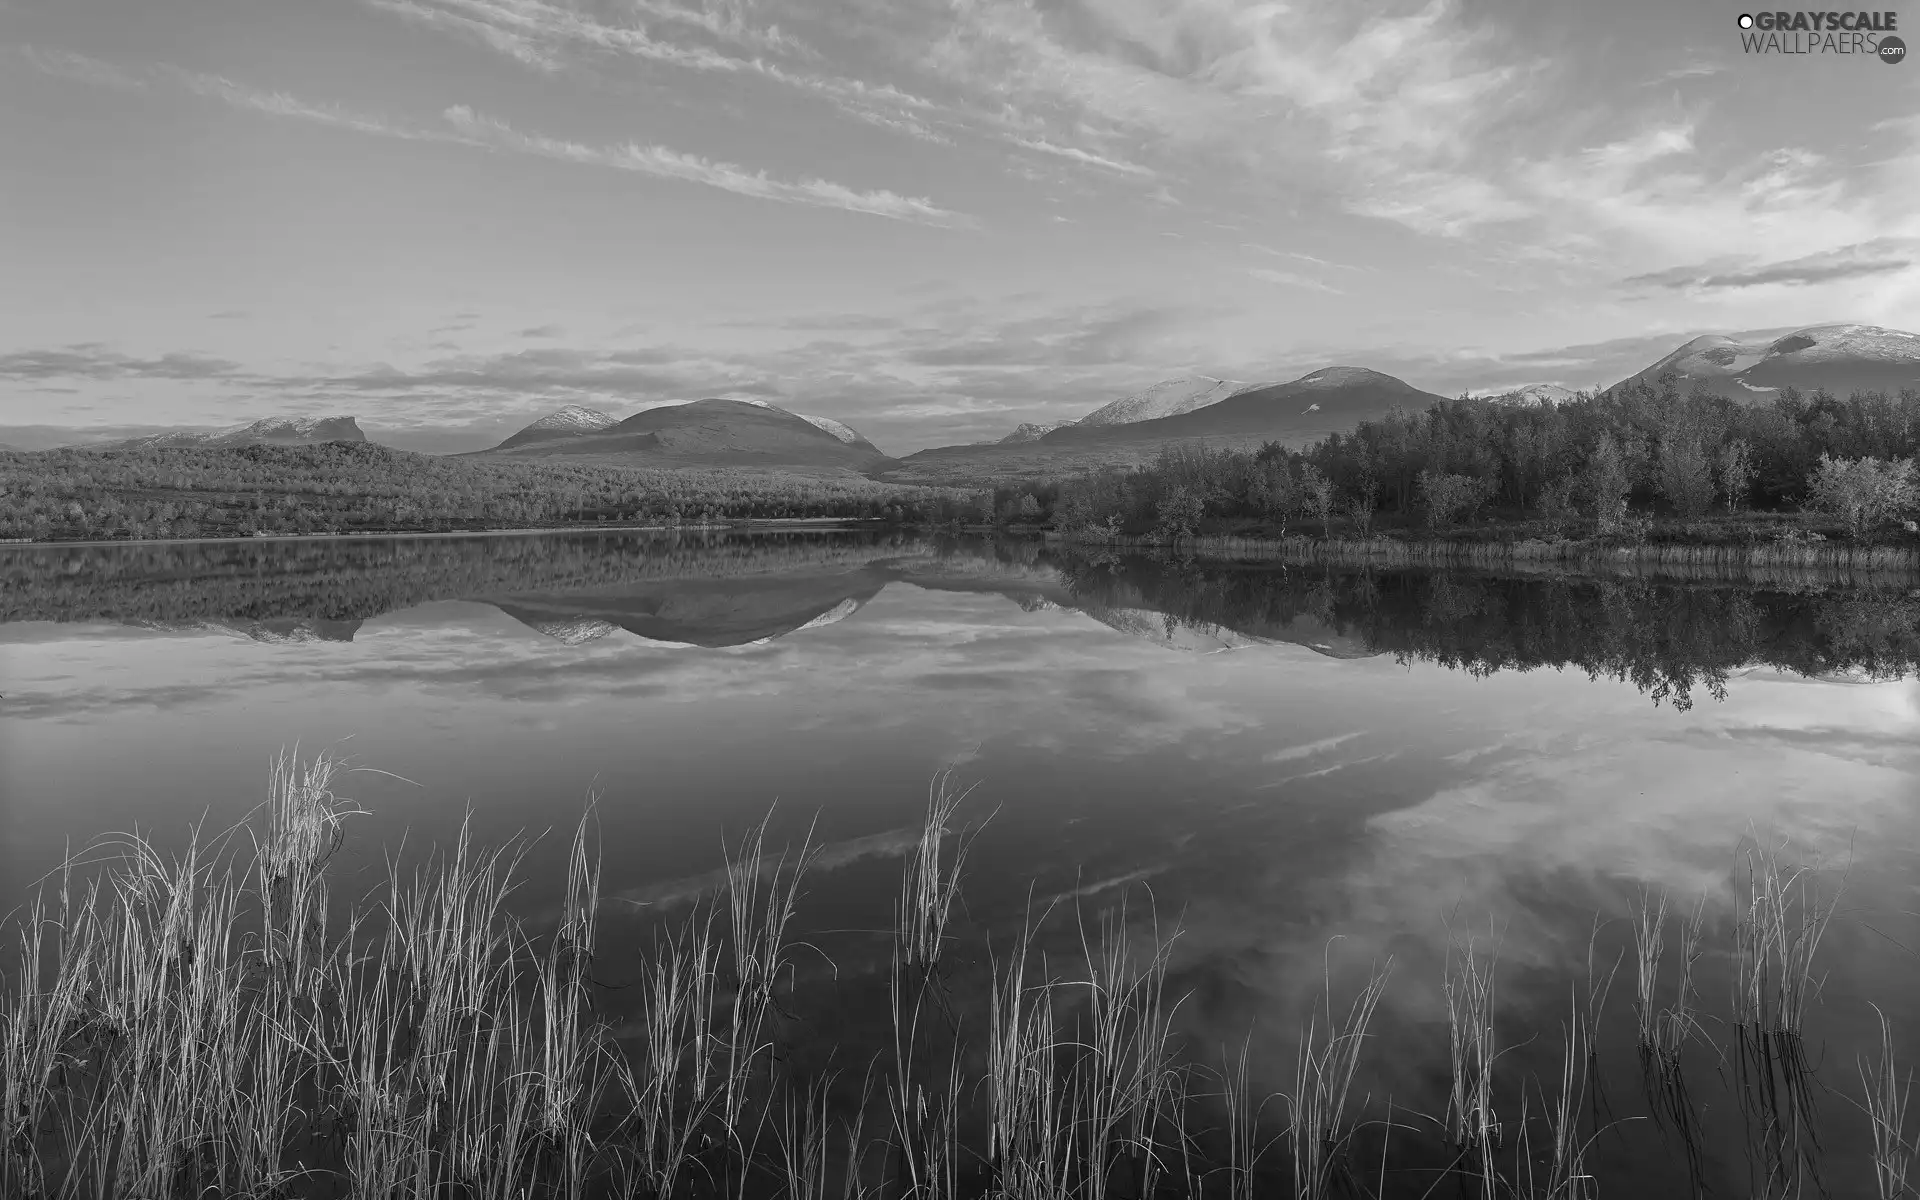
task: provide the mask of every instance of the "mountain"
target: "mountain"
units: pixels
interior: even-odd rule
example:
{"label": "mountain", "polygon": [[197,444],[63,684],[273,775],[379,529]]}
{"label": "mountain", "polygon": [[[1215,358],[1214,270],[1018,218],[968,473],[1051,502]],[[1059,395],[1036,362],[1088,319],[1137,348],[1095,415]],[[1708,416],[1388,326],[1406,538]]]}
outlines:
{"label": "mountain", "polygon": [[1056,430],[1042,438],[1042,443],[1066,445],[1091,441],[1164,441],[1199,438],[1299,443],[1352,429],[1359,421],[1380,418],[1397,407],[1419,412],[1444,397],[1421,391],[1392,376],[1361,367],[1335,366],[1320,369],[1292,381],[1249,388],[1183,413],[1120,425],[1089,427],[1082,423]]}
{"label": "mountain", "polygon": [[1576,391],[1556,384],[1537,383],[1502,392],[1485,394],[1483,398],[1494,402],[1521,405],[1557,405],[1573,399],[1580,394]]}
{"label": "mountain", "polygon": [[860,434],[836,420],[798,415],[762,401],[708,399],[655,407],[597,428],[595,419],[605,416],[586,409],[565,418],[576,428],[552,428],[529,438],[530,426],[485,453],[522,457],[588,456],[632,465],[660,467],[693,466],[759,467],[806,471],[861,472],[889,466],[894,462]]}
{"label": "mountain", "polygon": [[1085,420],[1052,430],[1033,441],[933,448],[912,454],[875,473],[877,477],[898,483],[964,484],[984,479],[1035,480],[1111,467],[1137,466],[1150,460],[1166,447],[1184,444],[1245,447],[1272,440],[1298,448],[1334,432],[1349,432],[1359,421],[1378,418],[1397,408],[1420,412],[1444,397],[1419,390],[1396,378],[1361,367],[1337,366],[1318,370],[1286,383],[1248,387],[1184,412],[1123,423],[1088,425]]}
{"label": "mountain", "polygon": [[999,439],[995,444],[1007,445],[1037,441],[1048,432],[1071,423],[1062,421],[1042,423],[1022,423],[1011,433]]}
{"label": "mountain", "polygon": [[1089,427],[1129,424],[1183,414],[1218,402],[1250,386],[1244,383],[1204,376],[1192,376],[1161,381],[1139,392],[1113,401],[1081,418],[1076,424]]}
{"label": "mountain", "polygon": [[886,576],[869,565],[853,569],[822,569],[753,577],[637,581],[627,585],[545,594],[492,597],[487,601],[532,629],[571,645],[581,645],[620,630],[650,642],[714,648],[759,644],[793,633],[836,623],[853,614],[886,585]]}
{"label": "mountain", "polygon": [[501,443],[496,449],[505,449],[537,442],[580,436],[601,431],[618,423],[618,419],[596,410],[573,404],[569,404],[521,429]]}
{"label": "mountain", "polygon": [[352,415],[314,418],[267,418],[214,431],[177,431],[107,443],[88,445],[87,449],[185,448],[224,448],[258,444],[286,445],[317,444],[331,442],[366,442],[366,438]]}
{"label": "mountain", "polygon": [[1920,335],[1871,325],[1837,324],[1803,328],[1770,340],[1750,340],[1724,335],[1708,335],[1693,339],[1622,383],[1641,382],[1657,386],[1662,377],[1673,372],[1683,393],[1697,383],[1722,396],[1749,402],[1769,399],[1787,385],[1806,391],[1821,387],[1842,397],[1856,390],[1896,392],[1904,388],[1920,388]]}

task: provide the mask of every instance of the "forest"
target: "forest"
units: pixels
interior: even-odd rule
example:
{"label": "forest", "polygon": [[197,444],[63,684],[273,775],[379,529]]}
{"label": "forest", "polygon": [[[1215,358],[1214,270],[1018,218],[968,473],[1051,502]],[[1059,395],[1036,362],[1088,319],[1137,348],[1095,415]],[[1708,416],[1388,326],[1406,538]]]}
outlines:
{"label": "forest", "polygon": [[1144,469],[1103,472],[1061,482],[1044,513],[1058,531],[1083,540],[1154,534],[1173,539],[1202,532],[1369,534],[1398,530],[1452,536],[1715,540],[1765,535],[1785,539],[1912,539],[1920,493],[1913,460],[1920,437],[1920,392],[1856,393],[1846,398],[1788,388],[1766,403],[1745,406],[1697,389],[1683,394],[1672,376],[1655,385],[1637,382],[1551,406],[1464,397],[1435,404],[1423,413],[1396,412],[1297,452],[1272,442],[1256,450],[1172,448]]}
{"label": "forest", "polygon": [[0,453],[0,539],[65,540],[517,528],[610,521],[665,525],[777,518],[855,518],[931,524],[985,520],[989,501],[965,492],[876,483],[855,477],[825,478],[741,470],[666,470],[422,455],[365,443],[336,442],[317,445],[111,450],[60,449],[34,453]]}

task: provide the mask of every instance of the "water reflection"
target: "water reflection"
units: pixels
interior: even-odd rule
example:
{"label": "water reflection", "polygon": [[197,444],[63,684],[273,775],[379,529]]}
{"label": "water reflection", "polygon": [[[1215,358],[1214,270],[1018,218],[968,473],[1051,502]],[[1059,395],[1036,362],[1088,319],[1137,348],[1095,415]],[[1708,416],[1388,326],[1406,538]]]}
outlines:
{"label": "water reflection", "polygon": [[[1499,929],[1505,1084],[1552,1075],[1553,1034],[1585,969],[1594,916],[1622,917],[1643,887],[1708,901],[1708,953],[1696,975],[1709,1014],[1725,1012],[1733,848],[1754,829],[1788,838],[1811,861],[1853,865],[1846,913],[1825,942],[1820,1035],[1831,1086],[1845,1091],[1871,1000],[1890,1011],[1903,1047],[1916,1027],[1911,946],[1920,716],[1911,684],[1872,682],[1912,671],[1917,655],[1915,581],[1517,576],[1198,562],[1087,553],[1030,542],[787,533],[666,539],[626,535],[33,549],[0,551],[0,823],[14,880],[32,879],[67,842],[133,824],[169,831],[228,797],[249,804],[267,754],[296,738],[323,745],[351,734],[360,760],[421,782],[359,779],[352,794],[370,809],[351,848],[377,872],[401,837],[443,841],[471,809],[480,841],[572,821],[597,789],[615,918],[677,912],[718,886],[718,840],[779,803],[777,833],[796,839],[816,816],[826,844],[804,924],[832,954],[803,968],[804,1020],[860,1070],[887,998],[885,925],[932,769],[961,755],[992,819],[971,857],[957,960],[1017,931],[1028,902],[1153,904],[1182,930],[1171,979],[1194,1058],[1213,1062],[1253,1032],[1260,1087],[1282,1087],[1333,936],[1337,996],[1390,953],[1397,963],[1360,1088],[1433,1110],[1444,1103],[1447,1037],[1439,988],[1449,932]],[[1743,1194],[1737,1100],[1703,1044],[1692,1048],[1705,1158],[1693,1168],[1723,1194]],[[1650,1132],[1615,1142],[1600,1173],[1609,1194],[1668,1194],[1687,1169]],[[1631,986],[1622,974],[1602,1039],[1630,1054],[1607,1068],[1610,1103],[1632,1113]],[[1862,1162],[1843,1096],[1825,1096],[1829,1159]],[[555,904],[553,861],[533,854],[521,898],[534,913]],[[1044,934],[1051,962],[1070,964],[1078,937],[1069,920]],[[956,1006],[985,1001],[978,979],[955,978]],[[1618,920],[1602,933],[1601,962],[1627,947]]]}
{"label": "water reflection", "polygon": [[617,535],[162,545],[15,550],[0,553],[0,621],[117,622],[150,629],[226,631],[264,642],[350,641],[371,617],[447,600],[480,601],[553,640],[576,646],[623,634],[651,643],[708,648],[750,646],[846,620],[890,586],[999,594],[1029,612],[1072,608],[1120,632],[1176,649],[1208,651],[1290,642],[1331,657],[1433,662],[1477,676],[1551,666],[1622,681],[1684,712],[1701,692],[1720,700],[1732,673],[1759,666],[1827,679],[1887,680],[1904,676],[1920,659],[1920,591],[1907,579],[1863,580],[1585,577],[1237,564],[1086,552],[1027,541],[926,539],[900,534],[773,533],[660,537]]}

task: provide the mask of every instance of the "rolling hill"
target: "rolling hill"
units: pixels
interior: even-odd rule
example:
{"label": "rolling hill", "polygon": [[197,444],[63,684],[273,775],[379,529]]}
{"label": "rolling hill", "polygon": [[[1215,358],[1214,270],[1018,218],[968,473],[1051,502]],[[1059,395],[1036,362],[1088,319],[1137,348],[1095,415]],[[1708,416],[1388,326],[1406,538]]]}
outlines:
{"label": "rolling hill", "polygon": [[571,408],[541,419],[482,454],[521,457],[580,456],[628,465],[655,467],[695,466],[765,468],[836,473],[864,473],[889,466],[894,462],[853,429],[827,418],[801,416],[760,401],[708,399],[652,408],[615,422],[594,410]]}
{"label": "rolling hill", "polygon": [[1920,388],[1920,335],[1868,325],[1838,324],[1803,328],[1770,340],[1749,340],[1721,334],[1695,338],[1625,381],[1655,384],[1669,372],[1676,375],[1683,393],[1699,382],[1715,393],[1742,402],[1766,401],[1788,385],[1807,391],[1821,386],[1841,397],[1857,390],[1896,393],[1904,388]]}

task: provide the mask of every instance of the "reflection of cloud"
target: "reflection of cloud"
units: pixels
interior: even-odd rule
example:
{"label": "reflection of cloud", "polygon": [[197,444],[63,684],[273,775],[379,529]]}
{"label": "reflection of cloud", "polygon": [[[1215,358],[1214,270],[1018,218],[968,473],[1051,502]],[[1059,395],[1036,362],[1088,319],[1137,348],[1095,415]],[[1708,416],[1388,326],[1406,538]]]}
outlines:
{"label": "reflection of cloud", "polygon": [[1312,756],[1336,747],[1362,735],[1361,730],[1344,734],[1274,751],[1266,755],[1263,760],[1268,763],[1276,763],[1295,760]]}
{"label": "reflection of cloud", "polygon": [[[664,910],[696,902],[725,890],[729,884],[726,867],[698,875],[666,881],[605,896],[602,902],[640,908]],[[902,857],[917,845],[920,834],[918,829],[902,828],[821,846],[812,861],[811,871],[818,872],[837,870],[869,859]],[[797,858],[798,846],[784,848],[786,852],[770,847],[761,867],[761,879],[771,878],[777,870],[791,871]]]}

